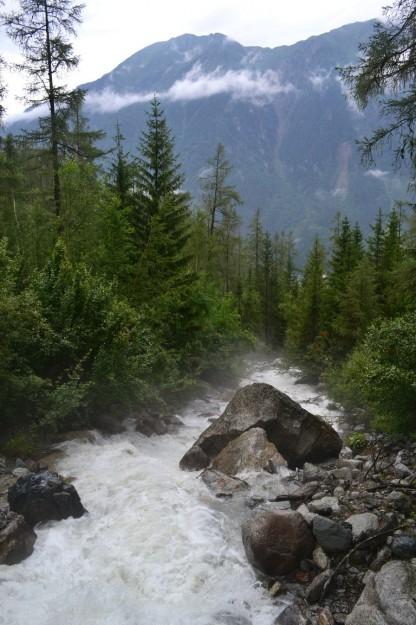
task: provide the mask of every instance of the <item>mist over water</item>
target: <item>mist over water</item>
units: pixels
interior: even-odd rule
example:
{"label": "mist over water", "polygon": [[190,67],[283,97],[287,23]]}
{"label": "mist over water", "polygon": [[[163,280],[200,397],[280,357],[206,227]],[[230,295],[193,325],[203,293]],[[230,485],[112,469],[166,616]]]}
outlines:
{"label": "mist over water", "polygon": [[[147,438],[135,432],[105,438],[97,435],[94,442],[73,441],[65,444],[66,454],[56,467],[62,475],[72,479],[89,514],[82,518],[50,523],[37,529],[38,538],[33,556],[13,567],[0,566],[0,625],[157,625],[272,625],[280,610],[261,586],[246,559],[240,537],[240,522],[251,513],[242,503],[216,500],[195,473],[182,472],[177,463],[208,423],[209,414],[221,415],[231,393],[213,390],[210,395],[194,401],[179,415],[186,425],[177,434]],[[285,392],[316,414],[334,415],[326,409],[327,397],[318,397],[314,387],[295,385],[294,372],[286,371],[268,363],[256,361],[249,364],[249,372],[241,384],[257,381],[269,383]]]}

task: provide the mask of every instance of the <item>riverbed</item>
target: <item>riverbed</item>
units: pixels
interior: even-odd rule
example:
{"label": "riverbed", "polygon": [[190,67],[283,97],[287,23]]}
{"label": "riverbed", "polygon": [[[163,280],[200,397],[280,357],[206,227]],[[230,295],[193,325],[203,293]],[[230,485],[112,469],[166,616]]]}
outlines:
{"label": "riverbed", "polygon": [[[22,563],[11,567],[0,566],[0,625],[158,625],[272,625],[280,611],[258,580],[246,559],[240,537],[241,515],[226,501],[220,502],[211,495],[196,473],[182,472],[178,465],[180,459],[212,418],[221,415],[234,390],[209,388],[203,397],[194,400],[178,415],[185,424],[176,434],[148,438],[131,430],[119,435],[104,437],[96,433],[93,440],[65,442],[65,454],[56,469],[74,483],[89,514],[81,518],[50,523],[36,529],[38,537],[33,555]],[[324,416],[338,428],[343,413],[328,409],[328,399],[314,387],[295,384],[297,371],[285,369],[280,361],[257,360],[248,361],[242,385],[254,382],[266,382],[291,396],[311,412]]]}

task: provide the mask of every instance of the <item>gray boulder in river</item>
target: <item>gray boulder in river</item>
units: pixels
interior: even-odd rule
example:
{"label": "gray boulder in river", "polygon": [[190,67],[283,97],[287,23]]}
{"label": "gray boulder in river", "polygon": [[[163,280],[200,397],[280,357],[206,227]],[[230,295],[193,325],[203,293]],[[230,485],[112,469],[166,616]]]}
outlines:
{"label": "gray boulder in river", "polygon": [[[285,394],[270,385],[262,383],[255,383],[238,390],[222,415],[204,431],[190,450],[185,454],[180,463],[181,469],[194,470],[205,468],[207,459],[212,461],[229,443],[252,428],[261,428],[266,432],[268,441],[274,444],[291,468],[303,465],[304,462],[321,462],[338,456],[343,444],[336,431],[321,418],[310,413]],[[194,461],[200,455],[206,462],[200,466]]]}

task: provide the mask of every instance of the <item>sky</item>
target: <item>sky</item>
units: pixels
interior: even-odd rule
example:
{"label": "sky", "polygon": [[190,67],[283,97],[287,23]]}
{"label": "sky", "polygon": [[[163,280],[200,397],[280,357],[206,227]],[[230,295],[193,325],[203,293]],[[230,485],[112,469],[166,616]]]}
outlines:
{"label": "sky", "polygon": [[[74,43],[75,50],[81,59],[79,67],[64,79],[70,87],[97,79],[134,53],[148,45],[187,33],[199,35],[220,32],[245,45],[255,45],[273,47],[292,44],[296,42],[355,21],[362,21],[381,16],[386,0],[177,0],[160,0],[152,2],[140,2],[133,0],[84,0],[83,24],[78,28],[78,36]],[[25,105],[15,97],[23,94],[24,76],[5,71],[8,93],[5,104],[9,115],[18,114]],[[0,53],[10,64],[18,59],[18,51],[2,30],[0,36]],[[18,7],[18,0],[5,0],[6,9]]]}

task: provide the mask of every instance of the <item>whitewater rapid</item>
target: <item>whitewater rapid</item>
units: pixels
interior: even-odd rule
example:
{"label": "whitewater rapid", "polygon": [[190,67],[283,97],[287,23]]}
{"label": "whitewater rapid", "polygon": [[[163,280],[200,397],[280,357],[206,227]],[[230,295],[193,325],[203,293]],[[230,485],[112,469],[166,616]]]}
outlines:
{"label": "whitewater rapid", "polygon": [[[209,422],[208,417],[220,415],[233,392],[221,389],[190,403],[179,416],[186,425],[176,434],[147,438],[133,431],[105,438],[96,434],[93,442],[75,441],[64,444],[65,454],[57,466],[59,473],[73,481],[89,514],[81,518],[50,523],[36,529],[38,537],[33,555],[19,565],[0,567],[0,625],[157,625],[273,625],[279,611],[247,562],[240,538],[241,515],[230,502],[215,499],[195,473],[182,472],[178,466],[179,460]],[[251,362],[242,385],[256,381],[269,383],[285,392],[312,412],[329,417],[336,422],[338,416],[327,409],[328,399],[309,386],[295,384],[295,370],[285,371],[278,362]]]}

